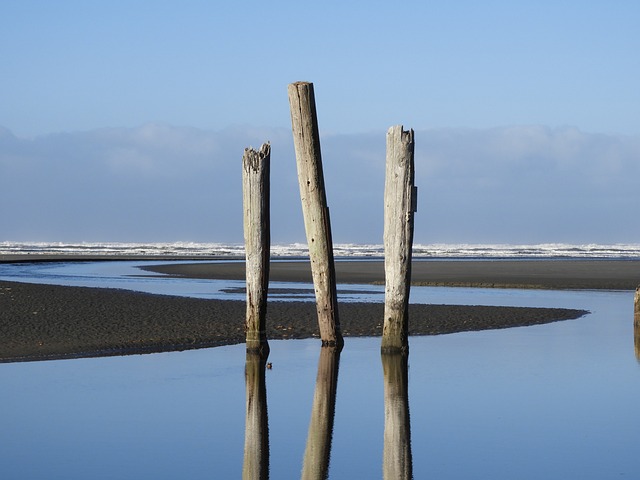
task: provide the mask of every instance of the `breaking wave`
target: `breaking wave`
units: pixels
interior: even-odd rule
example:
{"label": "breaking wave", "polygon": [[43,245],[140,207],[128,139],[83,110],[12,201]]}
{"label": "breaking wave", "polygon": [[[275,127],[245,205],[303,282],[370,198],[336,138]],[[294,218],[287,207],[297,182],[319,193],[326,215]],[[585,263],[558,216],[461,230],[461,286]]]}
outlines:
{"label": "breaking wave", "polygon": [[[587,259],[640,258],[640,244],[616,244],[612,245],[590,244],[581,245],[558,243],[527,245],[497,244],[414,244],[413,253],[414,258],[452,259],[565,258]],[[167,257],[244,257],[244,246],[240,244],[183,242],[159,243],[58,243],[36,242],[6,242],[0,242],[0,255],[62,255],[103,256],[118,255],[138,257],[158,256]],[[379,244],[334,244],[334,256],[344,258],[369,258],[384,257],[384,246]],[[290,244],[272,245],[271,251],[272,257],[308,257],[308,246],[302,242]]]}

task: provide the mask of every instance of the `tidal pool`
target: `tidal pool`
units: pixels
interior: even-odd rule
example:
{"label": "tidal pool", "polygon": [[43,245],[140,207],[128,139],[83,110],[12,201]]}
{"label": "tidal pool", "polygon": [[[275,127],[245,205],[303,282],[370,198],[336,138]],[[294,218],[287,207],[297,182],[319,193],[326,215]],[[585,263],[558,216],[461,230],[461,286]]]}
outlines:
{"label": "tidal pool", "polygon": [[382,478],[384,468],[408,468],[415,478],[568,479],[635,478],[640,470],[637,446],[640,442],[640,369],[634,348],[633,292],[578,292],[413,288],[411,301],[580,308],[592,312],[581,319],[538,326],[427,337],[411,337],[408,364],[386,359],[384,376],[379,339],[347,339],[341,355],[327,354],[318,340],[270,341],[270,370],[246,355],[244,345],[192,351],[103,358],[0,364],[0,479],[241,478],[244,468],[257,473],[262,465],[273,479],[300,477],[303,469],[328,469],[329,479]]}

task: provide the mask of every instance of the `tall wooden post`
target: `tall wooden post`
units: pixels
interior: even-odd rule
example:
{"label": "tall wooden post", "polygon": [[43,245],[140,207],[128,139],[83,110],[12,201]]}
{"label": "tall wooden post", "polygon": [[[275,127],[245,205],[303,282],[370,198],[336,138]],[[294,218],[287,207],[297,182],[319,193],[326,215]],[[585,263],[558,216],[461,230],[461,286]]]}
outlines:
{"label": "tall wooden post", "polygon": [[270,188],[269,183],[270,161],[270,144],[264,143],[258,152],[252,148],[246,148],[243,157],[243,185],[244,233],[246,257],[246,318],[245,322],[246,344],[247,350],[268,352],[268,346],[266,336],[266,316],[269,273],[270,249]]}
{"label": "tall wooden post", "polygon": [[316,298],[316,302],[320,334],[323,345],[342,345],[343,341],[341,333],[338,313],[333,250],[330,221],[326,198],[313,84],[306,82],[299,82],[288,85],[288,91],[302,207]]}
{"label": "tall wooden post", "polygon": [[408,351],[408,304],[410,289],[414,218],[417,202],[417,190],[414,184],[414,130],[404,131],[402,126],[394,126],[387,131],[386,171],[384,201],[384,239],[385,261],[385,303],[382,342],[382,351],[388,353],[400,351]]}

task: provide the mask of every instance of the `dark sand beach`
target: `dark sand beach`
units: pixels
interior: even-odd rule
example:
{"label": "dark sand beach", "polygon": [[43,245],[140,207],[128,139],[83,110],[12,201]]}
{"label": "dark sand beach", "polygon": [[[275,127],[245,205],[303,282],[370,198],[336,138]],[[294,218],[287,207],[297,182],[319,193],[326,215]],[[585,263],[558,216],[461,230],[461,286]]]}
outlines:
{"label": "dark sand beach", "polygon": [[[242,343],[244,339],[245,302],[213,300],[154,295],[111,289],[87,288],[0,282],[0,361],[13,361],[129,354],[197,348]],[[538,288],[634,289],[640,281],[640,261],[556,261],[414,261],[412,278],[416,284],[442,285],[499,286]],[[427,335],[531,325],[578,318],[587,313],[581,310],[492,306],[410,305],[410,335]],[[285,302],[269,301],[267,323],[269,340],[318,337],[315,305],[311,302]],[[383,304],[343,303],[338,306],[343,336],[378,336],[382,331]],[[190,277],[244,279],[243,263],[170,264],[152,268],[165,273]],[[383,281],[383,262],[346,261],[336,263],[338,283],[379,283]],[[308,262],[278,262],[272,262],[271,279],[281,281],[310,281]]]}
{"label": "dark sand beach", "polygon": [[[583,289],[633,290],[640,284],[640,260],[448,260],[430,260],[414,259],[411,272],[413,285],[434,286],[459,286],[492,288]],[[244,280],[244,263],[221,262],[213,263],[176,264],[146,268],[151,271],[194,278],[225,279]],[[336,262],[336,278],[338,283],[351,284],[384,284],[384,261],[372,261],[346,260]],[[309,262],[273,261],[270,267],[270,277],[271,281],[312,282]]]}

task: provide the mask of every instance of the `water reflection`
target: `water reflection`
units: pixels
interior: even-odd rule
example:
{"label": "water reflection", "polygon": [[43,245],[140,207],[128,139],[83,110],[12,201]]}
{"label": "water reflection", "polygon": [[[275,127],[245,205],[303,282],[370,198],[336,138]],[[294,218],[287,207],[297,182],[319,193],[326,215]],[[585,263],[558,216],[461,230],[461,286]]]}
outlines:
{"label": "water reflection", "polygon": [[383,479],[412,479],[412,461],[408,392],[408,355],[400,353],[381,353],[384,379],[384,395],[385,417],[383,461]]}
{"label": "water reflection", "polygon": [[245,376],[246,394],[246,411],[243,479],[269,479],[269,442],[265,371],[267,356],[255,351],[248,350],[246,356]]}
{"label": "water reflection", "polygon": [[634,348],[637,361],[640,362],[640,323],[636,322],[634,322]]}
{"label": "water reflection", "polygon": [[[383,479],[411,479],[413,470],[412,460],[408,392],[408,354],[384,352],[381,356],[384,381],[384,404],[385,416],[383,462]],[[329,479],[329,470],[337,391],[341,347],[322,346],[320,351],[314,395],[303,462],[301,478],[320,480]],[[269,436],[265,374],[267,367],[267,356],[249,349],[246,354],[245,380],[246,386],[246,411],[243,479],[269,479]]]}
{"label": "water reflection", "polygon": [[640,362],[640,285],[636,290],[634,296],[634,343],[636,359]]}
{"label": "water reflection", "polygon": [[312,410],[303,464],[302,479],[324,479],[328,478],[331,445],[333,428],[337,387],[340,353],[341,347],[321,346]]}

